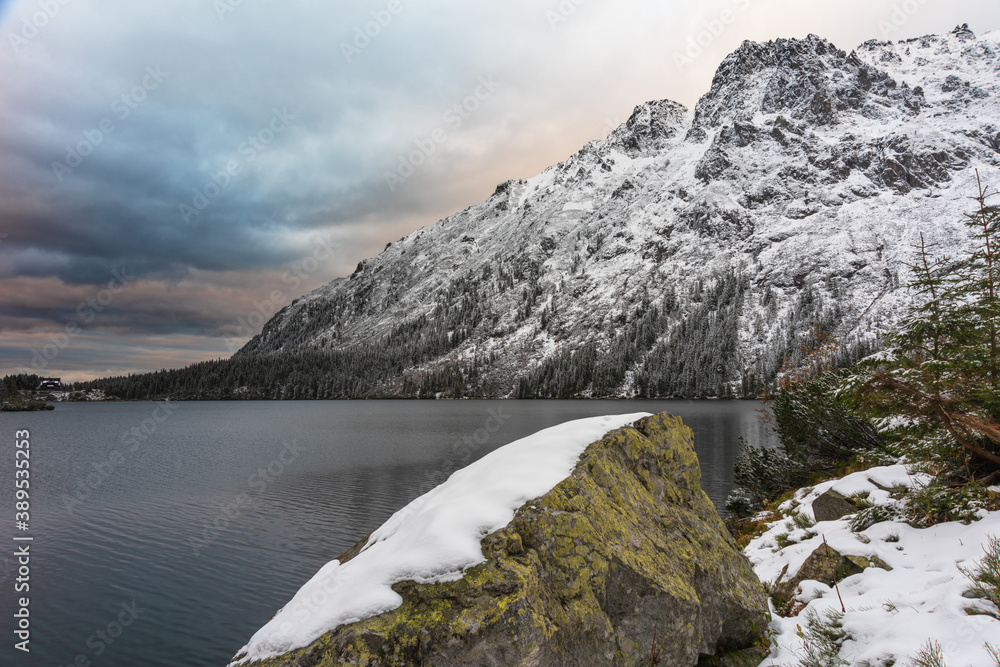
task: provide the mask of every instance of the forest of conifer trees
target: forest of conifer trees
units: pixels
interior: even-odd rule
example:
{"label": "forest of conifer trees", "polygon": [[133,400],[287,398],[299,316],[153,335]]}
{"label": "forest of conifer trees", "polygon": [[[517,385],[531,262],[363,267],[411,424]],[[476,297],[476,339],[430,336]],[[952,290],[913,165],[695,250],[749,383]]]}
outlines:
{"label": "forest of conifer trees", "polygon": [[[809,284],[804,286],[783,327],[787,334],[754,360],[740,359],[737,352],[738,331],[750,288],[747,279],[734,271],[712,278],[699,280],[683,296],[669,288],[656,300],[646,297],[628,314],[623,325],[606,343],[595,340],[575,349],[560,349],[506,384],[499,383],[484,371],[496,363],[495,353],[460,361],[440,361],[471,337],[485,318],[479,284],[456,284],[432,312],[400,324],[380,337],[338,348],[334,339],[317,346],[294,340],[291,347],[266,353],[249,346],[229,359],[204,362],[181,369],[103,379],[75,385],[75,389],[98,389],[113,397],[125,400],[177,399],[182,400],[309,400],[399,397],[406,398],[593,398],[630,396],[640,398],[734,398],[759,396],[770,388],[782,364],[794,364],[799,358],[803,331],[826,332],[837,326],[842,316],[837,306],[828,305]],[[518,323],[538,308],[538,290],[528,271],[517,282],[511,277],[509,289],[521,283],[522,303]],[[839,349],[839,363],[847,364],[870,352],[872,346],[856,341]],[[759,306],[776,316],[773,294],[758,296]],[[541,322],[546,327],[557,315],[545,309]]]}

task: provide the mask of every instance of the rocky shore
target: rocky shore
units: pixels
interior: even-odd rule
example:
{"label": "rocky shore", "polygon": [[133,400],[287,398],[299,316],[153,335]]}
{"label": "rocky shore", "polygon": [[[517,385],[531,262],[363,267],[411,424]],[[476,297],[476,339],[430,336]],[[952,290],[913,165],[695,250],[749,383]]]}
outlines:
{"label": "rocky shore", "polygon": [[0,412],[19,412],[38,411],[53,410],[54,406],[46,403],[45,401],[31,398],[25,398],[18,396],[6,397],[0,400]]}

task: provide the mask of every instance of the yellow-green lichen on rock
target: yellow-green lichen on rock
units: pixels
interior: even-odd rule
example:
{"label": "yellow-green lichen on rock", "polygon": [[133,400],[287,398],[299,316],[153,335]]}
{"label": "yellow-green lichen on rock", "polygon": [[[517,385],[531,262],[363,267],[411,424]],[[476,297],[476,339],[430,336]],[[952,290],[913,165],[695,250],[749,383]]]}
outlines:
{"label": "yellow-green lichen on rock", "polygon": [[522,506],[508,526],[482,539],[485,563],[467,570],[459,581],[429,584],[403,582],[394,586],[404,604],[390,612],[333,630],[307,648],[253,665],[261,667],[405,666],[424,665],[538,666],[645,665],[658,649],[662,666],[727,664],[727,656],[764,655],[752,650],[766,624],[766,604],[763,589],[700,486],[700,470],[690,430],[679,419],[662,413],[610,433],[584,451],[571,475],[544,496]]}

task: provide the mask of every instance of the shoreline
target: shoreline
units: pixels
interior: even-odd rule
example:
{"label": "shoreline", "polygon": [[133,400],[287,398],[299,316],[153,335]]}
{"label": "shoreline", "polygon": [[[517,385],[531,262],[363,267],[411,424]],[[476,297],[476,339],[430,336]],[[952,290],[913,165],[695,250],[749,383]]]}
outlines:
{"label": "shoreline", "polygon": [[762,402],[768,400],[764,398],[716,397],[605,397],[535,398],[496,397],[469,397],[455,398],[451,397],[427,398],[389,396],[351,398],[307,399],[224,398],[176,398],[172,397],[137,399],[106,398],[94,399],[61,399],[49,400],[50,403],[134,403],[171,402],[207,403],[230,402],[302,403],[387,401],[424,401],[428,402],[495,401],[514,402],[543,401],[554,402],[563,401],[576,402],[599,401],[685,401],[708,402],[714,401],[723,402]]}

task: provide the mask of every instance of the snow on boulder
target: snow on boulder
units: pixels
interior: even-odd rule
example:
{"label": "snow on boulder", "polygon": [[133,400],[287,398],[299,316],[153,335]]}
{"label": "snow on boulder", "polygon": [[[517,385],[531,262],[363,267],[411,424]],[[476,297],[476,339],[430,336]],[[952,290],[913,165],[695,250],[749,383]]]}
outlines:
{"label": "snow on boulder", "polygon": [[765,625],[766,604],[762,587],[700,487],[700,471],[690,430],[672,416],[629,415],[576,421],[548,429],[500,449],[462,471],[397,514],[366,541],[326,567],[234,658],[238,662],[269,667],[325,664],[432,665],[593,665],[644,664],[658,651],[661,665],[693,665],[728,654],[758,662],[763,655],[753,647]]}

